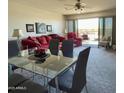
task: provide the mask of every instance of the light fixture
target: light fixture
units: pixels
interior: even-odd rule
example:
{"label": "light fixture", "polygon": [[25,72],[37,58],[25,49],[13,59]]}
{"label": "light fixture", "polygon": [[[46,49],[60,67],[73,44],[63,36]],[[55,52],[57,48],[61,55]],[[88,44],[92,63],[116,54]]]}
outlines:
{"label": "light fixture", "polygon": [[65,5],[71,7],[69,8],[65,7],[66,10],[73,10],[74,8],[74,10],[79,12],[80,10],[80,12],[84,11],[84,8],[86,8],[86,4],[85,3],[81,3],[80,0],[78,0],[76,1],[78,2],[73,5],[69,4],[65,4]]}
{"label": "light fixture", "polygon": [[22,31],[23,30],[18,29],[14,29],[12,36],[13,37],[17,37],[17,43],[19,50],[18,56],[21,56],[21,48],[20,37],[23,36]]}

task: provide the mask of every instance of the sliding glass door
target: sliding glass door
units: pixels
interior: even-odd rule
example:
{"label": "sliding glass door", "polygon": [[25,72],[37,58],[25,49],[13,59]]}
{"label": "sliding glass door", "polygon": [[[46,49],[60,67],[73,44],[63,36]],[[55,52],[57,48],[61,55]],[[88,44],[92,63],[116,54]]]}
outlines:
{"label": "sliding glass door", "polygon": [[[113,25],[113,17],[101,17],[103,18],[99,18],[99,33],[98,38],[99,36],[99,41],[102,40],[103,36],[104,37],[106,38],[111,37],[111,39],[112,39]],[[111,41],[110,43],[112,43],[112,40]]]}
{"label": "sliding glass door", "polygon": [[99,28],[98,35],[98,39],[99,41],[103,39],[102,38],[104,35],[104,18],[99,18]]}
{"label": "sliding glass door", "polygon": [[68,29],[68,32],[74,32],[74,24],[73,20],[68,20],[68,25],[67,23],[68,27],[67,25]]}

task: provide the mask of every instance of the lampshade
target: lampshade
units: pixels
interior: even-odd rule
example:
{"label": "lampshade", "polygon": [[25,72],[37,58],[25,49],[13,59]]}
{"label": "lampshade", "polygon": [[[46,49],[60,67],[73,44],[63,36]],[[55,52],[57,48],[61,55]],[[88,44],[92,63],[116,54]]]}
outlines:
{"label": "lampshade", "polygon": [[67,29],[65,28],[64,32],[67,33]]}
{"label": "lampshade", "polygon": [[15,37],[19,37],[23,36],[22,31],[23,30],[18,29],[14,29],[12,36]]}

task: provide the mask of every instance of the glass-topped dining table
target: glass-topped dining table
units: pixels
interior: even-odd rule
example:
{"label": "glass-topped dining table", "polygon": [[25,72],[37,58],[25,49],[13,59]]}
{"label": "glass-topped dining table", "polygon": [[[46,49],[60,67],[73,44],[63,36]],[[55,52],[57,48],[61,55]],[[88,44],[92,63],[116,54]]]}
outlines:
{"label": "glass-topped dining table", "polygon": [[32,55],[20,56],[22,57],[16,56],[8,59],[8,61],[9,65],[13,65],[25,70],[27,70],[36,74],[38,74],[48,78],[51,79],[55,78],[55,82],[57,87],[57,91],[59,90],[58,85],[58,75],[59,75],[68,69],[74,64],[75,64],[75,63],[77,59],[77,57],[72,58],[66,57],[65,57],[61,54],[57,56],[56,55],[52,55],[49,53],[47,53],[51,55],[48,58],[47,57],[43,63],[36,63],[37,61],[34,57],[34,60],[32,60],[34,56]]}

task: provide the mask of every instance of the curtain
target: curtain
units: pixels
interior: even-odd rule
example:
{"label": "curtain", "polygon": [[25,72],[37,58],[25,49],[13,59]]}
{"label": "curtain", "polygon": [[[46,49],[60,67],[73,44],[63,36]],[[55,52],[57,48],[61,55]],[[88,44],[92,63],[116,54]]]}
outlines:
{"label": "curtain", "polygon": [[101,17],[103,18],[99,18],[99,29],[98,36],[99,40],[98,38],[99,41],[102,40],[103,37],[111,37],[112,41],[111,39],[111,46],[113,44],[114,34],[114,29],[115,31],[113,24],[114,24],[113,17]]}
{"label": "curtain", "polygon": [[67,32],[76,32],[77,36],[78,34],[78,20],[76,19],[74,20],[66,20],[66,28]]}

